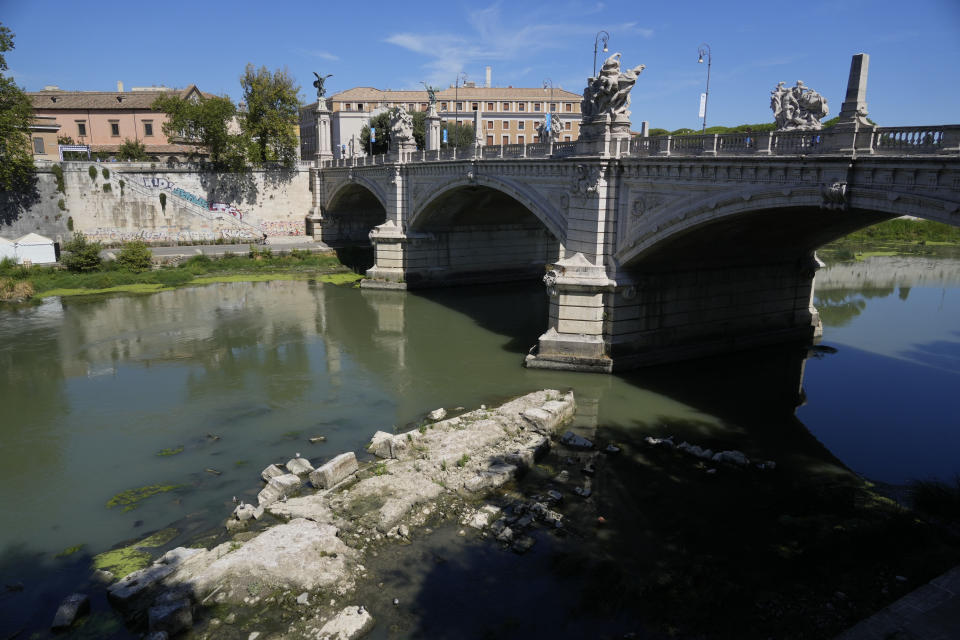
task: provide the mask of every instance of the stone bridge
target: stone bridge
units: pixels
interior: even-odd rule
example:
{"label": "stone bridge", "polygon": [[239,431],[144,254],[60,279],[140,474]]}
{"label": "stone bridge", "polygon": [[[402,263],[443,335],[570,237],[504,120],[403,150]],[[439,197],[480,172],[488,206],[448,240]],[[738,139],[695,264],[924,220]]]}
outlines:
{"label": "stone bridge", "polygon": [[[316,238],[333,245],[373,241],[374,263],[363,286],[407,288],[542,277],[551,300],[547,329],[527,358],[527,366],[604,372],[788,341],[807,341],[820,334],[820,320],[812,302],[818,247],[860,228],[901,215],[960,225],[960,126],[871,127],[845,101],[840,124],[824,130],[629,138],[612,132],[575,142],[398,151],[391,155],[339,160],[321,159],[311,178],[314,208],[308,221]],[[863,102],[863,83],[858,94],[853,72],[847,102]]]}

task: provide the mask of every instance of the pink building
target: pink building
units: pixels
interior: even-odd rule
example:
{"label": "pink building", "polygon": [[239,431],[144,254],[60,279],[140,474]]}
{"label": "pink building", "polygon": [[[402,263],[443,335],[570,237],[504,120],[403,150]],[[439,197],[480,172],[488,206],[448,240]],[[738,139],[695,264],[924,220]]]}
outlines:
{"label": "pink building", "polygon": [[177,139],[171,140],[162,131],[167,118],[164,113],[151,110],[151,105],[159,96],[174,94],[188,100],[191,96],[212,97],[200,92],[194,84],[182,90],[163,87],[134,88],[124,92],[122,83],[118,82],[117,91],[109,92],[81,91],[64,91],[56,87],[47,87],[41,92],[28,92],[36,117],[53,117],[59,126],[58,135],[62,138],[70,138],[74,144],[90,145],[91,152],[116,153],[126,139],[144,143],[148,155],[157,160],[175,159],[183,162],[192,153],[203,153],[194,146]]}

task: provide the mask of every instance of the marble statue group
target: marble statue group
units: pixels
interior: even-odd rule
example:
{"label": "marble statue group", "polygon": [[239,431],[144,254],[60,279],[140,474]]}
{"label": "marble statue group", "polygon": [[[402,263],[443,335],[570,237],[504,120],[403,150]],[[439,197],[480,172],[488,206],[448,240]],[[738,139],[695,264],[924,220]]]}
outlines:
{"label": "marble statue group", "polygon": [[604,62],[598,77],[590,79],[584,91],[582,105],[582,110],[584,118],[595,118],[605,116],[609,116],[611,120],[629,117],[630,92],[645,67],[643,64],[626,71],[621,71],[621,53],[615,53]]}
{"label": "marble statue group", "polygon": [[777,86],[771,93],[771,107],[773,111],[778,131],[797,130],[819,130],[823,127],[821,121],[829,112],[827,101],[821,94],[805,86],[802,81],[798,81],[794,87],[785,87],[783,82],[779,82]]}

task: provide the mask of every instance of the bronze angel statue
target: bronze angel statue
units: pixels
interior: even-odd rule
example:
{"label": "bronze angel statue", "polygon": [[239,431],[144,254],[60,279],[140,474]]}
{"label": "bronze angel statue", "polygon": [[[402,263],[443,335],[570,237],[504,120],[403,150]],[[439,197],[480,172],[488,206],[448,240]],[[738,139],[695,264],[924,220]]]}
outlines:
{"label": "bronze angel statue", "polygon": [[328,74],[325,76],[320,76],[317,72],[313,72],[317,79],[313,82],[313,86],[317,89],[317,97],[322,99],[325,95],[325,81],[334,74]]}

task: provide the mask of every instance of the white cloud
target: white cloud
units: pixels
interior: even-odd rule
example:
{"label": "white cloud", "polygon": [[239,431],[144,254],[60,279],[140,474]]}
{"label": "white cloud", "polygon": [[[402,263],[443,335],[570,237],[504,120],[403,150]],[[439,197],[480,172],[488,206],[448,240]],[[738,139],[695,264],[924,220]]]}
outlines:
{"label": "white cloud", "polygon": [[[596,26],[587,24],[542,23],[520,26],[502,19],[500,3],[469,12],[466,17],[469,28],[462,34],[450,32],[417,33],[405,32],[390,35],[384,41],[429,58],[421,65],[429,83],[444,86],[459,72],[474,65],[483,65],[498,61],[529,62],[538,55],[553,50],[568,50],[570,41],[593,37],[597,31]],[[652,29],[642,27],[633,22],[610,25],[611,30],[620,35],[637,35],[649,39],[654,33]],[[528,64],[515,71],[510,71],[508,79],[531,73],[536,68]],[[601,11],[605,6],[598,3],[594,8]]]}
{"label": "white cloud", "polygon": [[336,55],[322,50],[318,50],[298,49],[295,51],[301,55],[320,58],[325,60],[334,61],[338,61],[340,58]]}

